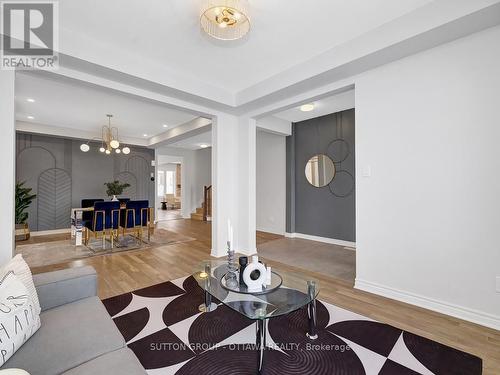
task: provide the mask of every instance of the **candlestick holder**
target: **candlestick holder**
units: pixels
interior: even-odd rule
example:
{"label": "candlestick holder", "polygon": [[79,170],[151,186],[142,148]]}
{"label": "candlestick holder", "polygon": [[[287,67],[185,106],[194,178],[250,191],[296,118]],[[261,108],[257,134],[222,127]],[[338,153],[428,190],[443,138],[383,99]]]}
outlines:
{"label": "candlestick holder", "polygon": [[238,267],[235,260],[235,251],[231,247],[231,242],[227,240],[227,263],[228,261],[227,268],[228,270],[225,276],[226,284],[229,288],[234,288],[239,285],[238,276]]}

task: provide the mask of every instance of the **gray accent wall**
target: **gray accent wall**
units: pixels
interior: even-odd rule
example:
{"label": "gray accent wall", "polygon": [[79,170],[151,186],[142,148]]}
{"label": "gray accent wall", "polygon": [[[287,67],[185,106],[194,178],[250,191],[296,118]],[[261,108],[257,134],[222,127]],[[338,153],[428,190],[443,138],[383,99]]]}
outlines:
{"label": "gray accent wall", "polygon": [[[352,109],[292,124],[292,135],[287,138],[286,150],[287,154],[287,220],[286,225],[288,233],[298,233],[341,240],[355,242],[355,185],[355,111]],[[329,187],[317,188],[309,184],[304,173],[307,162],[315,154],[327,154],[334,160],[337,173]],[[331,144],[332,140],[345,140]]]}
{"label": "gray accent wall", "polygon": [[29,134],[17,132],[16,137],[16,181],[26,181],[26,186],[32,188],[37,197],[30,207],[28,222],[32,231],[38,231],[68,228],[70,224],[70,207],[80,207],[82,198],[101,198],[108,199],[104,183],[116,179],[133,185],[124,192],[123,196],[133,199],[148,199],[154,206],[154,183],[151,179],[151,173],[155,172],[150,162],[154,159],[154,150],[139,147],[131,146],[131,153],[127,155],[122,154],[104,155],[97,151],[101,144],[91,143],[91,150],[85,154],[79,148],[82,141],[57,137]]}

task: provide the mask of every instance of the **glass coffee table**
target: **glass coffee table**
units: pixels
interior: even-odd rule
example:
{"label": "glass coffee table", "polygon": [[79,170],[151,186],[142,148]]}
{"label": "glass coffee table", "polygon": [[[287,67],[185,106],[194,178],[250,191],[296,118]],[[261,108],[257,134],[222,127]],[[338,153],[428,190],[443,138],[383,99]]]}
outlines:
{"label": "glass coffee table", "polygon": [[319,282],[307,275],[296,272],[291,272],[273,268],[271,284],[259,291],[248,291],[244,285],[231,288],[227,287],[224,277],[228,271],[227,261],[219,260],[207,260],[198,265],[194,271],[193,276],[205,293],[205,301],[200,307],[200,311],[208,313],[216,309],[218,305],[212,302],[213,297],[228,307],[238,312],[244,316],[256,321],[256,347],[258,355],[257,361],[259,374],[262,370],[264,350],[266,346],[267,320],[276,317],[288,314],[308,305],[308,332],[303,333],[311,340],[317,339],[316,324],[316,298],[319,292]]}

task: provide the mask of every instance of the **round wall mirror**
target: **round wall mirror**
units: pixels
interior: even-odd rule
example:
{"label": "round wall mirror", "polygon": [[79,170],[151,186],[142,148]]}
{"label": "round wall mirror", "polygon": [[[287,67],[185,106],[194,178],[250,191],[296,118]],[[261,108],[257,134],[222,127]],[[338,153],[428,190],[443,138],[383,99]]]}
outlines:
{"label": "round wall mirror", "polygon": [[310,158],[305,167],[305,172],[306,178],[310,184],[316,187],[323,187],[328,185],[332,181],[335,176],[336,171],[334,163],[331,158],[326,155],[322,154],[317,154]]}

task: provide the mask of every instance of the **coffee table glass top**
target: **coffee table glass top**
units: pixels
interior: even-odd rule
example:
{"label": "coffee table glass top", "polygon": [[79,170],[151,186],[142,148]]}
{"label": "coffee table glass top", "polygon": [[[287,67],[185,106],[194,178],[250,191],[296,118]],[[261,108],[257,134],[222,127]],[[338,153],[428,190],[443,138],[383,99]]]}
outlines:
{"label": "coffee table glass top", "polygon": [[[273,266],[272,270],[274,274],[270,292],[262,291],[251,293],[244,288],[239,291],[231,291],[222,285],[224,276],[227,272],[227,262],[224,260],[209,260],[201,263],[195,268],[193,275],[200,287],[214,297],[225,305],[251,319],[265,319],[282,315],[287,314],[307,305],[316,298],[319,292],[319,283],[317,280],[299,272],[286,272]],[[281,285],[276,287],[276,280],[281,280]]]}

